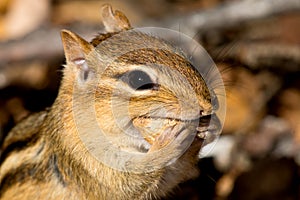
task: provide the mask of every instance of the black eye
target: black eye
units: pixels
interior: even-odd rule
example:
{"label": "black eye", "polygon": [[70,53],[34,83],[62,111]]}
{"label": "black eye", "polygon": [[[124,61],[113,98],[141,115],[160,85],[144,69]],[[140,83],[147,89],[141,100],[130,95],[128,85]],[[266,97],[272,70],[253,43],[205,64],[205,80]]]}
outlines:
{"label": "black eye", "polygon": [[152,81],[150,77],[147,73],[140,70],[133,70],[125,75],[122,79],[125,82],[132,88],[136,90],[143,90],[154,89],[156,88],[156,84]]}

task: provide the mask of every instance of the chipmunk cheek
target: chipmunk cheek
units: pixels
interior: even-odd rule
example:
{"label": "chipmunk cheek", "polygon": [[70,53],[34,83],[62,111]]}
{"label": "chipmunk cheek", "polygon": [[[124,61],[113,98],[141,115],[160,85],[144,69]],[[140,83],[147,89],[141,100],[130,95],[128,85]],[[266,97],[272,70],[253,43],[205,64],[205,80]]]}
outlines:
{"label": "chipmunk cheek", "polygon": [[132,120],[133,124],[138,130],[142,136],[149,144],[153,145],[153,144],[158,137],[163,133],[165,133],[168,128],[171,128],[176,126],[177,125],[177,121],[175,120],[163,118],[140,117],[139,117],[137,117]]}
{"label": "chipmunk cheek", "polygon": [[160,135],[156,132],[156,135],[152,130],[151,132],[151,128],[154,129],[154,128],[155,127],[151,126],[151,122],[150,118],[143,118],[137,117],[132,120],[133,124],[138,130],[142,136],[148,143],[153,144],[153,142],[156,136]]}

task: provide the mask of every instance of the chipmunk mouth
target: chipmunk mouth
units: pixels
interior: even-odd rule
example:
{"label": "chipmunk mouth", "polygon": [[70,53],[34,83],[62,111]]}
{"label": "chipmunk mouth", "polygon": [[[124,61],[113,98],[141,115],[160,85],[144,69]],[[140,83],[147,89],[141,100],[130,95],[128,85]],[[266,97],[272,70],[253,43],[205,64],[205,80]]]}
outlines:
{"label": "chipmunk mouth", "polygon": [[154,116],[142,116],[136,117],[132,120],[134,125],[138,129],[145,140],[152,145],[157,137],[162,133],[163,133],[166,128],[170,127],[174,127],[181,124],[187,124],[187,126],[190,124],[195,124],[195,139],[205,141],[208,143],[212,142],[217,136],[221,129],[221,123],[215,113],[210,115],[202,116],[200,118],[189,120],[184,120],[177,118],[160,117]]}
{"label": "chipmunk mouth", "polygon": [[212,115],[207,115],[200,118],[198,127],[196,128],[197,132],[196,137],[200,139],[206,140],[206,143],[209,143],[213,141],[218,135],[221,131],[221,123],[219,119],[216,114],[210,114]]}

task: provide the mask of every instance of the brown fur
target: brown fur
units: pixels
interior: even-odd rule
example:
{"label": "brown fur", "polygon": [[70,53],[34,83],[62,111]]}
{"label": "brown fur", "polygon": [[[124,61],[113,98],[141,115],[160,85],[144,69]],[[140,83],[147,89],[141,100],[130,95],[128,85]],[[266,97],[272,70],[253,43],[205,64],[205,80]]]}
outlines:
{"label": "brown fur", "polygon": [[[173,48],[159,39],[143,34],[133,33],[135,41],[144,41],[144,46],[156,44],[164,48],[154,51],[145,47],[137,51],[131,51],[118,57],[104,70],[99,55],[103,55],[109,51],[113,56],[115,52],[128,48],[128,43],[126,39],[117,37],[120,32],[130,29],[130,25],[126,17],[119,11],[113,12],[109,6],[105,5],[103,9],[103,20],[108,32],[98,36],[90,44],[70,31],[63,31],[62,36],[67,62],[58,96],[54,104],[49,110],[30,116],[14,128],[6,139],[4,145],[1,149],[1,171],[0,199],[150,199],[157,199],[165,196],[171,192],[179,183],[194,177],[198,174],[196,166],[199,151],[202,143],[197,137],[187,151],[175,163],[150,171],[121,171],[105,165],[93,156],[81,140],[80,134],[85,134],[91,144],[98,148],[105,148],[95,144],[94,131],[91,125],[94,117],[103,132],[121,149],[132,152],[141,152],[145,155],[137,169],[144,169],[149,164],[154,165],[170,158],[177,151],[176,146],[167,145],[179,134],[175,131],[179,127],[197,127],[192,121],[199,116],[200,111],[207,114],[212,113],[211,97],[202,77],[196,72],[188,61],[179,53],[175,53]],[[139,65],[148,70],[155,71],[161,79],[165,81],[158,90],[143,92],[136,92],[128,89],[121,83],[120,88],[116,87],[118,80],[114,78],[131,70]],[[140,139],[136,142],[122,132],[122,128],[116,123],[114,108],[122,118],[128,111],[134,125],[140,132],[142,137],[149,142],[149,150],[139,147],[144,144]],[[149,129],[147,125],[155,120],[165,125],[158,132]],[[165,109],[167,113],[167,118],[152,118],[160,115],[160,109]],[[108,45],[102,42],[116,35]],[[95,115],[89,112],[90,107],[94,107]],[[128,110],[124,110],[124,106],[129,101]],[[166,146],[165,151],[154,153]],[[156,65],[169,66],[163,69]],[[139,44],[131,43],[131,47]],[[84,60],[84,64],[77,62]],[[112,101],[116,102],[112,108]],[[154,159],[153,155],[158,156]]]}

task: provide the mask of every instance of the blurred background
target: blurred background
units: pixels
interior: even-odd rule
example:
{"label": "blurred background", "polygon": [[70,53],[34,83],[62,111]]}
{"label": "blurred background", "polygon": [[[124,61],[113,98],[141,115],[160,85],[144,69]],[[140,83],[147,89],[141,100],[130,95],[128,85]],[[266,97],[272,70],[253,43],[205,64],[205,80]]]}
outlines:
{"label": "blurred background", "polygon": [[223,77],[227,94],[227,113],[223,132],[214,149],[198,163],[202,174],[197,179],[182,184],[169,199],[188,199],[223,200],[227,199],[260,200],[300,200],[300,0],[151,0],[115,0],[111,1],[87,0],[0,0],[0,146],[11,127],[30,113],[39,111],[51,106],[56,97],[61,77],[62,66],[64,58],[60,36],[60,29],[69,29],[89,40],[103,29],[100,16],[100,8],[102,4],[109,3],[115,8],[124,12],[134,27],[151,26],[170,28],[185,33],[199,42],[209,53],[217,65]]}

